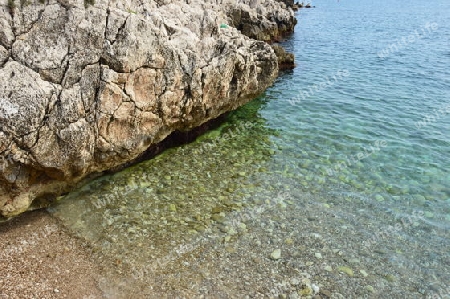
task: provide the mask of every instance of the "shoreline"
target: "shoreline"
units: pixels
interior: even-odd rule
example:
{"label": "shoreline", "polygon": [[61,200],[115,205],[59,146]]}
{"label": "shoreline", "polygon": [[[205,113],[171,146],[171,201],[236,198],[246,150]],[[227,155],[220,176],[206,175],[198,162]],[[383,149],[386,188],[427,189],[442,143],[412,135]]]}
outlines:
{"label": "shoreline", "polygon": [[[80,298],[85,299],[106,298],[108,294],[114,298],[128,298],[104,290],[110,287],[110,281],[106,281],[104,271],[111,271],[108,275],[111,281],[122,280],[121,275],[113,270],[115,261],[105,261],[106,257],[92,249],[88,241],[82,240],[76,236],[58,219],[47,212],[44,208],[53,202],[51,198],[33,202],[34,208],[14,217],[4,219],[0,223],[0,266],[5,274],[0,279],[0,298]],[[107,170],[103,173],[88,177],[76,185],[80,186],[99,176],[114,173],[153,157],[167,149],[191,142],[206,131],[219,126],[228,113],[227,112],[187,132],[175,132],[158,143],[153,145],[133,160]],[[285,52],[283,48],[274,46],[278,55],[279,67],[289,69],[293,67],[293,55]],[[5,157],[1,156],[0,171],[7,171],[17,167],[16,157],[9,152]],[[289,36],[289,32],[282,31],[264,42],[271,44]],[[102,281],[107,284],[101,290]],[[251,26],[259,26],[255,23]]]}
{"label": "shoreline", "polygon": [[0,285],[0,298],[103,298],[96,282],[101,275],[101,270],[94,260],[92,252],[87,243],[69,234],[59,221],[45,211],[37,210],[22,214],[6,223],[0,224],[0,266],[1,270]]}
{"label": "shoreline", "polygon": [[67,5],[54,0],[48,2],[16,3],[12,6],[0,5],[0,17],[5,20],[5,36],[0,37],[0,77],[5,87],[0,89],[0,96],[5,108],[0,110],[0,215],[8,219],[33,208],[33,202],[40,206],[53,201],[60,195],[69,191],[86,178],[125,166],[140,158],[145,152],[157,146],[175,132],[191,130],[232,111],[260,95],[275,81],[280,68],[293,68],[293,56],[279,47],[272,48],[270,43],[293,32],[296,22],[294,11],[283,2],[269,1],[256,7],[250,0],[236,2],[228,0],[221,3],[195,0],[188,3],[176,0],[135,3],[133,9],[123,7],[124,3],[99,1],[83,5],[77,2]]}

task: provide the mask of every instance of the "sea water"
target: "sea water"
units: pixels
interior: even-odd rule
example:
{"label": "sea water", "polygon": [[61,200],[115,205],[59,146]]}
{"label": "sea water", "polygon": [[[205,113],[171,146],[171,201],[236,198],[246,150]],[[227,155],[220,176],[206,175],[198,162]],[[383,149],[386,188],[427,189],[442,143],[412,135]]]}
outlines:
{"label": "sea water", "polygon": [[63,198],[51,211],[75,234],[89,241],[99,253],[99,260],[114,261],[114,267],[105,262],[105,276],[99,280],[106,297],[125,298],[130,295],[151,297],[264,298],[283,296],[291,298],[314,296],[338,298],[450,298],[450,24],[450,2],[446,0],[428,1],[393,1],[320,0],[313,3],[317,8],[299,10],[295,34],[282,44],[295,54],[297,68],[284,72],[264,95],[232,113],[220,127],[183,146],[171,149],[156,157],[120,172],[102,177]]}

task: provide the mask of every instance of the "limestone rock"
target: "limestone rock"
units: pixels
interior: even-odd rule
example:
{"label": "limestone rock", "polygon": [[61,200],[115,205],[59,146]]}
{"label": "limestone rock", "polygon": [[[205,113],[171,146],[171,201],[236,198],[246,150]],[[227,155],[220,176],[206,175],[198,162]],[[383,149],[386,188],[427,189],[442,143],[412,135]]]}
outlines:
{"label": "limestone rock", "polygon": [[272,47],[278,59],[279,70],[280,69],[293,69],[295,66],[294,58],[294,54],[286,52],[284,48],[277,44],[273,44]]}
{"label": "limestone rock", "polygon": [[269,42],[278,41],[284,36],[292,33],[297,22],[291,9],[287,7],[285,3],[276,1],[265,1],[263,5],[256,5],[254,0],[244,0],[238,2],[240,3],[228,11],[228,13],[231,25],[237,28],[245,35],[252,38]]}
{"label": "limestone rock", "polygon": [[4,65],[4,64],[7,60],[9,57],[9,51],[2,46],[0,44],[0,66]]}
{"label": "limestone rock", "polygon": [[[93,5],[81,0],[13,1],[15,5],[8,5],[8,0],[1,0],[0,8],[0,213],[5,217],[10,217],[27,210],[33,201],[57,196],[87,176],[120,166],[134,160],[151,146],[161,141],[174,131],[187,131],[240,106],[257,96],[272,84],[278,73],[278,60],[273,50],[267,43],[253,39],[272,40],[282,34],[293,30],[295,23],[292,10],[282,3],[266,0],[257,5],[252,1],[237,1],[190,0],[140,1],[96,0]],[[235,12],[240,12],[240,17],[232,18]]]}

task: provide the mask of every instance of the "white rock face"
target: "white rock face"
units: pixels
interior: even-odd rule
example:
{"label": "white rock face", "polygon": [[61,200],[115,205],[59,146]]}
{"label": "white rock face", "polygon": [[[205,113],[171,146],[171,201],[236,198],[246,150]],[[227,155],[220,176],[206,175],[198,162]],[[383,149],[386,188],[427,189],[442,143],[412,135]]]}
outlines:
{"label": "white rock face", "polygon": [[[119,166],[136,158],[150,146],[161,141],[175,130],[189,130],[240,106],[265,90],[274,81],[278,71],[277,59],[271,47],[264,42],[250,39],[232,26],[220,26],[225,23],[244,28],[239,22],[245,20],[248,31],[257,32],[267,40],[293,29],[293,12],[282,3],[266,0],[262,2],[255,1],[147,0],[142,1],[96,0],[93,5],[87,5],[82,1],[63,0],[35,1],[13,1],[1,0],[0,9],[0,214],[6,217],[14,216],[28,209],[34,199],[60,194],[91,173],[99,172]],[[236,20],[237,11],[247,16]]]}

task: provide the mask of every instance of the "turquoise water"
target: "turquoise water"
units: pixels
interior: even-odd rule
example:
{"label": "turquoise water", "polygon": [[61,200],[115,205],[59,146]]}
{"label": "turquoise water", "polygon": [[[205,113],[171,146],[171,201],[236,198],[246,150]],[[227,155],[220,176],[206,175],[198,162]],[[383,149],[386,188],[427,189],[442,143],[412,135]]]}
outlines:
{"label": "turquoise water", "polygon": [[[421,1],[409,1],[407,5],[393,1],[362,2],[358,1],[322,1],[320,9],[301,12],[296,33],[288,45],[297,55],[298,67],[291,73],[281,77],[278,84],[266,94],[271,99],[261,113],[271,126],[284,131],[279,141],[285,148],[284,153],[294,159],[312,159],[316,172],[332,174],[327,178],[333,183],[337,177],[345,176],[349,186],[358,191],[370,194],[380,194],[388,199],[404,196],[414,199],[435,201],[440,208],[446,208],[442,202],[450,199],[450,134],[450,27],[447,22],[450,15],[450,3],[443,1],[428,3]],[[312,92],[308,98],[301,93],[341,72],[346,71],[348,75],[332,79],[333,85]],[[420,39],[392,48],[388,47],[416,32],[423,34]],[[387,58],[379,58],[378,53],[389,48]],[[427,24],[434,24],[435,30],[426,28]],[[379,149],[374,145],[383,142]],[[300,151],[305,156],[297,156]]]}
{"label": "turquoise water", "polygon": [[[313,294],[334,298],[449,298],[450,264],[450,37],[450,1],[367,1],[343,0],[338,1],[315,1],[316,9],[299,11],[296,32],[284,45],[296,54],[297,68],[281,74],[276,83],[261,97],[232,113],[221,127],[202,136],[195,142],[169,150],[156,158],[99,179],[68,195],[51,211],[76,234],[86,239],[105,256],[122,261],[121,275],[107,274],[99,287],[112,298],[127,298],[128,294],[169,297],[238,298],[279,295],[308,297]],[[281,259],[272,257],[275,249],[281,249]]]}

